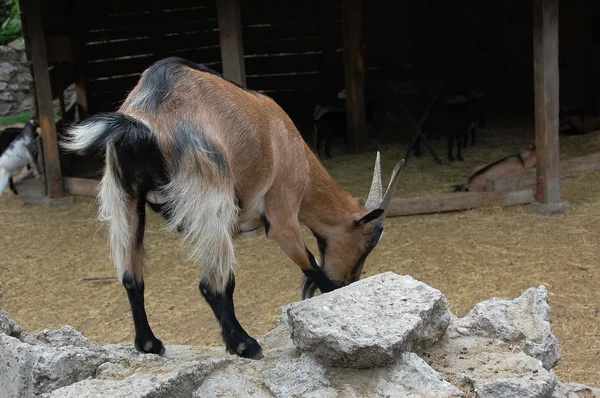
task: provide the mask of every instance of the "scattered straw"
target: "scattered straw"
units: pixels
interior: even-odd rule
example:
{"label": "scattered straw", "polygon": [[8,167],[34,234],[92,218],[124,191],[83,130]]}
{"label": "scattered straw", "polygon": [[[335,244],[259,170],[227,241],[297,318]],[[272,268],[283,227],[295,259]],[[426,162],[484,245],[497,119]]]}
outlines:
{"label": "scattered straw", "polygon": [[[497,207],[451,213],[387,219],[385,237],[367,261],[365,276],[390,270],[402,274],[408,274],[441,290],[447,296],[453,312],[461,317],[478,302],[494,297],[515,298],[529,287],[543,285],[549,289],[554,332],[561,341],[562,361],[555,371],[564,380],[600,386],[600,244],[600,173],[596,172],[563,181],[563,198],[571,202],[573,210],[565,215],[545,217],[531,211],[530,206]],[[133,329],[126,293],[116,280],[102,283],[81,283],[81,279],[109,275],[113,272],[107,258],[105,229],[97,230],[96,207],[91,198],[79,198],[71,208],[47,210],[42,206],[24,206],[8,190],[0,200],[0,242],[0,278],[4,295],[0,303],[26,330],[33,331],[70,324],[100,343],[133,341]],[[211,310],[203,301],[197,289],[199,269],[186,262],[186,254],[180,250],[178,237],[161,231],[162,222],[152,214],[147,225],[147,247],[150,260],[146,275],[146,301],[150,322],[156,334],[167,344],[221,345],[219,330]],[[262,236],[240,240],[237,245],[239,263],[235,296],[236,312],[247,331],[256,337],[272,328],[282,306],[299,298],[301,273],[274,243]],[[439,166],[428,155],[420,159],[411,159],[401,177],[396,196],[401,197],[447,192],[450,185],[462,182],[473,166],[517,151],[534,140],[531,121],[495,119],[478,137],[477,145],[464,151],[465,161]],[[324,162],[335,177],[356,195],[366,195],[375,154],[362,156],[343,156]],[[562,158],[584,155],[600,150],[598,134],[581,137],[561,138]],[[388,148],[382,152],[384,176],[389,176],[393,166],[404,154],[405,146]],[[433,140],[436,150],[445,161],[445,142]],[[317,247],[307,230],[303,231],[311,251]]]}

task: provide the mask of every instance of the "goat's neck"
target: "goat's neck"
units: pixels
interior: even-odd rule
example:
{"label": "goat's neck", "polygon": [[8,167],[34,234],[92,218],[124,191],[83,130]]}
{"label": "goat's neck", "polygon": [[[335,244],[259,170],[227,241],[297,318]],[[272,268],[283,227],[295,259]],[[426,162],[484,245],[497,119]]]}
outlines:
{"label": "goat's neck", "polygon": [[321,235],[326,235],[333,229],[341,227],[345,225],[350,225],[353,219],[359,218],[362,211],[358,202],[350,193],[345,190],[334,180],[320,163],[315,159],[309,159],[309,165],[310,169],[309,174],[309,183],[306,188],[300,210],[299,217],[300,221],[314,232]]}

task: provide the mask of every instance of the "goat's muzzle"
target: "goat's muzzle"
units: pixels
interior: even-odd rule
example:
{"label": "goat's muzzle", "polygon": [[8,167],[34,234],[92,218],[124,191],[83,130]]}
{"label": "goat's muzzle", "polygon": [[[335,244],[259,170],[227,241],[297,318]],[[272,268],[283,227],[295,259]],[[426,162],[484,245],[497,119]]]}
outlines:
{"label": "goat's muzzle", "polygon": [[324,271],[320,270],[312,273],[311,271],[307,276],[306,272],[301,286],[301,296],[302,300],[308,299],[313,297],[316,289],[319,289],[322,293],[326,293],[337,289],[345,285],[342,283],[337,283],[328,278]]}

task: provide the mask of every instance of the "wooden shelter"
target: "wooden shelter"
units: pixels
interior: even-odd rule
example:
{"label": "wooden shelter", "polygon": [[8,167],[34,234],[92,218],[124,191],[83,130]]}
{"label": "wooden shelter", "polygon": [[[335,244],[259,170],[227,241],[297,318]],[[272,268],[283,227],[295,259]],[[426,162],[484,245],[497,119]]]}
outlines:
{"label": "wooden shelter", "polygon": [[[498,106],[529,108],[535,104],[535,132],[538,160],[535,195],[538,202],[554,206],[561,202],[558,136],[559,71],[565,76],[560,83],[561,98],[572,104],[600,107],[600,28],[593,22],[600,14],[600,6],[595,0],[582,0],[561,4],[561,37],[559,33],[558,0],[499,0],[491,3],[474,0],[447,2],[432,0],[380,0],[373,2],[358,0],[308,0],[301,2],[286,0],[107,0],[100,2],[77,0],[21,0],[27,50],[32,67],[36,98],[36,113],[42,131],[47,197],[52,200],[85,191],[92,182],[72,178],[77,161],[59,153],[57,146],[62,125],[73,119],[76,110],[61,106],[61,124],[55,121],[52,100],[61,97],[65,87],[74,82],[77,94],[76,108],[79,116],[116,109],[147,66],[165,56],[176,55],[206,64],[232,80],[270,95],[293,117],[296,112],[309,113],[317,102],[335,101],[337,92],[345,87],[349,146],[350,152],[361,152],[365,141],[365,76],[378,66],[441,63],[452,82],[476,84],[492,95]],[[559,40],[565,56],[559,57]]]}

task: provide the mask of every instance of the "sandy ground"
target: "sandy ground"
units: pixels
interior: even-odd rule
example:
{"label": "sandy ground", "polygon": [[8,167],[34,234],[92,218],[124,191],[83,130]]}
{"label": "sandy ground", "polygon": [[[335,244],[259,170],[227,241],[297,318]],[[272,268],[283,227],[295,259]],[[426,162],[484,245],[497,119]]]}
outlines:
{"label": "sandy ground", "polygon": [[[366,276],[390,270],[400,274],[408,274],[441,290],[447,297],[454,313],[461,317],[478,302],[494,297],[513,299],[530,287],[544,285],[549,289],[554,331],[561,343],[562,359],[555,371],[562,379],[600,387],[600,178],[600,171],[562,181],[562,195],[573,207],[567,215],[545,217],[533,212],[530,206],[495,207],[461,212],[387,219],[385,238],[368,259],[365,268]],[[100,343],[133,341],[133,326],[125,291],[117,281],[87,282],[83,278],[113,276],[114,272],[107,258],[105,229],[96,221],[97,207],[92,198],[78,198],[72,207],[49,210],[41,206],[25,206],[7,190],[0,200],[0,279],[4,293],[0,305],[29,332],[69,324]],[[168,344],[221,345],[219,330],[211,310],[197,291],[200,268],[187,262],[177,236],[163,232],[161,219],[150,214],[146,237],[149,259],[146,274],[146,300],[149,319],[156,335]],[[237,316],[250,334],[258,337],[273,327],[283,305],[299,299],[300,271],[271,240],[261,237],[241,239],[237,244],[238,265],[235,298]],[[465,151],[465,161],[438,166],[430,158],[412,159],[401,177],[396,198],[448,191],[451,184],[462,182],[474,165],[516,152],[533,140],[532,126],[527,120],[516,123],[498,119],[480,134],[478,145]],[[369,185],[374,153],[361,156],[343,156],[324,162],[335,178],[356,195],[365,195]],[[565,158],[600,151],[600,132],[589,136],[561,138],[561,156]],[[388,176],[394,164],[405,151],[404,147],[383,148],[384,179]],[[435,140],[435,147],[445,160],[445,143]],[[304,230],[309,249],[316,251],[316,246],[310,234]]]}

